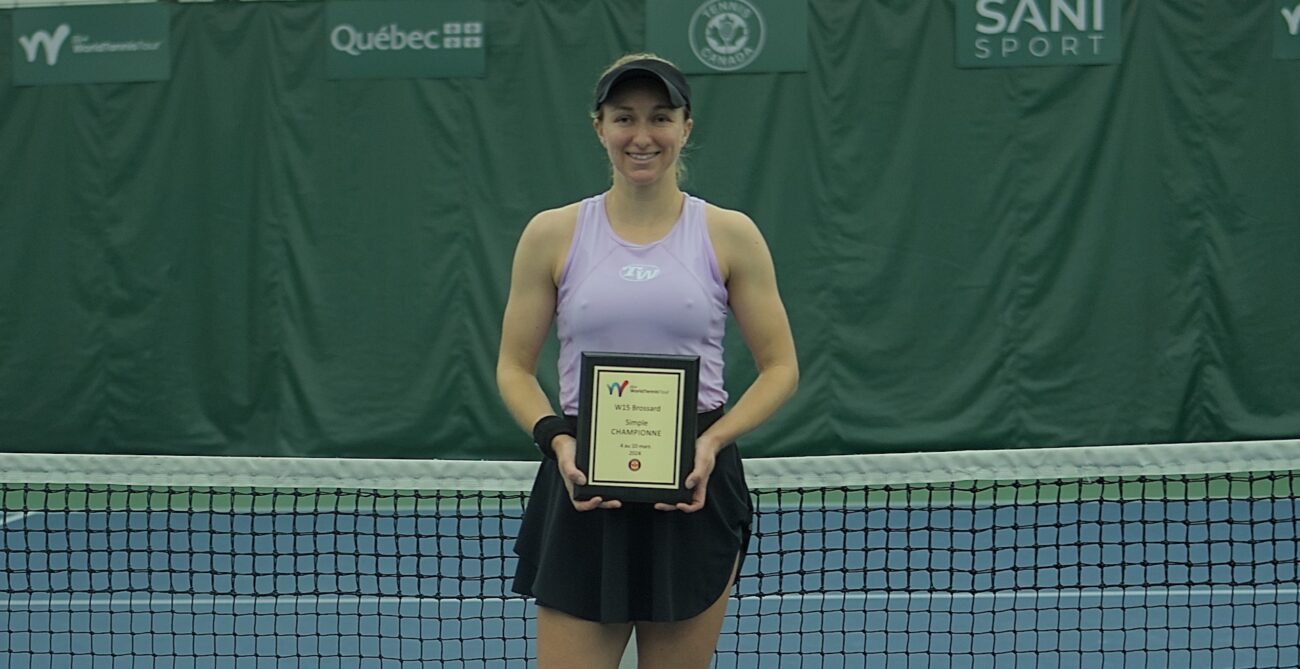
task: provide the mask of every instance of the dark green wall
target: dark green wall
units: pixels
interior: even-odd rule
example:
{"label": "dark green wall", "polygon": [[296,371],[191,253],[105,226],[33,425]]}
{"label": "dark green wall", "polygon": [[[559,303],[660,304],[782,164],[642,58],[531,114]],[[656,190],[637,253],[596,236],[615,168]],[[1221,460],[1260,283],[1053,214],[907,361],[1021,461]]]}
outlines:
{"label": "dark green wall", "polygon": [[[812,0],[808,73],[694,77],[696,122],[687,189],[716,203],[750,212],[769,239],[799,348],[804,381],[797,399],[744,446],[753,455],[1265,438],[1300,435],[1300,64],[1272,59],[1272,2],[1147,0],[1125,2],[1123,60],[1119,66],[960,70],[953,66],[953,4],[943,0]],[[513,244],[530,214],[602,190],[608,171],[586,115],[591,84],[602,67],[622,52],[643,49],[644,3],[630,0],[498,0],[489,2],[488,77],[468,80],[326,81],[324,7],[313,2],[173,6],[173,70],[168,83],[13,87],[10,49],[0,54],[0,450],[529,458],[533,451],[496,399],[493,370]],[[753,376],[752,364],[733,330],[728,360],[733,395]],[[11,35],[12,11],[0,12],[0,35]],[[547,385],[554,384],[552,347],[543,362]]]}

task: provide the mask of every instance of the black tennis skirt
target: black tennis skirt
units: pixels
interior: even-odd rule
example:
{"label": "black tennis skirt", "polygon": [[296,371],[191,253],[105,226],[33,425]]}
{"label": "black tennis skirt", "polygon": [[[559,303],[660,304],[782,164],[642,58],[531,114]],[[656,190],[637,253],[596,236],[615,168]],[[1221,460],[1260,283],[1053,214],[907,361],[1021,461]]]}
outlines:
{"label": "black tennis skirt", "polygon": [[[536,598],[538,604],[587,620],[606,623],[636,621],[668,622],[689,619],[703,612],[723,594],[738,559],[742,560],[750,538],[752,507],[737,446],[731,443],[720,451],[710,479],[704,508],[694,513],[656,511],[652,505],[626,504],[620,509],[581,512],[574,510],[554,460],[544,459],[536,477],[514,550],[519,558],[512,589],[519,594]],[[723,414],[722,408],[699,415],[699,432],[703,432]]]}

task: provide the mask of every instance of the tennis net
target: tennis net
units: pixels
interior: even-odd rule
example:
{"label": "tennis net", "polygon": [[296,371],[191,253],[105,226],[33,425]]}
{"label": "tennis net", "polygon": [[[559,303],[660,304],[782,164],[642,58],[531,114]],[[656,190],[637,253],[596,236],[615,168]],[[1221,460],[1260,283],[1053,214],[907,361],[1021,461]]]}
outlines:
{"label": "tennis net", "polygon": [[[1300,440],[749,460],[745,466],[755,502],[755,531],[726,620],[715,665],[722,667],[893,667],[1300,666],[1300,501]],[[277,667],[520,666],[533,656],[532,604],[508,591],[514,563],[512,548],[535,463],[0,454],[0,667]]]}

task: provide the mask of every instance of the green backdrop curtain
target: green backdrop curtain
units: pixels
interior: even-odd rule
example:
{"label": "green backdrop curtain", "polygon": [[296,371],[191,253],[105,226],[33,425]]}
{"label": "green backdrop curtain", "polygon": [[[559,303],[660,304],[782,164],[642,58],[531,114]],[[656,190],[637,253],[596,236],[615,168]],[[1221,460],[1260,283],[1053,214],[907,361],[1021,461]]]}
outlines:
{"label": "green backdrop curtain", "polygon": [[[746,454],[767,455],[1271,438],[1300,435],[1300,62],[1272,59],[1272,2],[1211,0],[1127,0],[1123,12],[1123,63],[1113,66],[961,70],[954,67],[954,5],[946,0],[811,0],[807,73],[694,76],[696,122],[687,190],[753,215],[771,245],[801,355],[801,392],[770,424],[743,442]],[[10,48],[0,56],[0,450],[23,451],[507,458],[533,458],[527,436],[510,422],[495,392],[494,363],[514,241],[532,213],[603,190],[609,173],[587,117],[590,88],[601,68],[621,53],[644,49],[643,0],[490,0],[486,79],[326,80],[324,4],[311,3],[172,5],[173,77],[158,83],[14,87]],[[753,377],[753,366],[733,326],[726,363],[733,396]],[[541,362],[545,386],[555,388],[553,344]],[[13,11],[3,11],[0,35],[11,35]]]}

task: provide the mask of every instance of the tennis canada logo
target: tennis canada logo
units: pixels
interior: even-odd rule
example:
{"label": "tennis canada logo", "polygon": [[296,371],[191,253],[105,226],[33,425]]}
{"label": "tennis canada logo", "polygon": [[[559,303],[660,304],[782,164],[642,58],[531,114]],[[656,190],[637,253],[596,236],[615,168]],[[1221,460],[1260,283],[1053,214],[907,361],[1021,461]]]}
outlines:
{"label": "tennis canada logo", "polygon": [[624,390],[629,386],[629,380],[623,380],[621,384],[617,382],[613,382],[608,384],[607,388],[610,395],[614,395],[616,393],[620,398],[623,394]]}
{"label": "tennis canada logo", "polygon": [[731,71],[738,70],[752,63],[759,55],[763,49],[766,33],[763,17],[754,6],[745,0],[711,0],[701,5],[694,13],[689,25],[689,40],[692,50],[699,60],[710,68],[721,71]]}
{"label": "tennis canada logo", "polygon": [[624,265],[620,270],[620,275],[623,280],[633,282],[643,282],[652,280],[660,274],[660,268],[654,265],[632,264]]}

